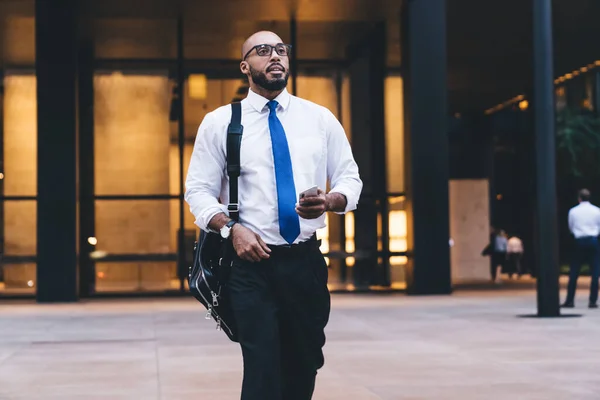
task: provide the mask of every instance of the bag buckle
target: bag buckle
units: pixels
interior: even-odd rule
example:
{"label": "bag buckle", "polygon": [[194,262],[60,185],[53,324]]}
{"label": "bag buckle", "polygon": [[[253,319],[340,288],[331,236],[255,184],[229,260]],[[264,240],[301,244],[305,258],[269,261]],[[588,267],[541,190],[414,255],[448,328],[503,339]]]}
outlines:
{"label": "bag buckle", "polygon": [[239,212],[239,203],[229,203],[227,209],[228,207],[228,211],[233,212]]}

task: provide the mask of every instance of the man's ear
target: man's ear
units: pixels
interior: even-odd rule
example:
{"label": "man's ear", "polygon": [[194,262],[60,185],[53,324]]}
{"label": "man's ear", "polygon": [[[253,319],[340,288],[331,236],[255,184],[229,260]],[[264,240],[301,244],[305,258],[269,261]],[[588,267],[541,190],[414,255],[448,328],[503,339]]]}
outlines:
{"label": "man's ear", "polygon": [[243,74],[247,74],[249,70],[249,67],[247,62],[245,61],[241,61],[240,66],[240,70]]}

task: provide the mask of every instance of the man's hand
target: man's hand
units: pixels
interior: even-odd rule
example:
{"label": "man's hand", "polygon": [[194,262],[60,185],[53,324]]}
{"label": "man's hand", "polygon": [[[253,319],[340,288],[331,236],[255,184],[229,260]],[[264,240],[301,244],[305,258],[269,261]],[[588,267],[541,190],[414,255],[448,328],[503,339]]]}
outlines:
{"label": "man's hand", "polygon": [[299,216],[305,219],[315,219],[319,217],[328,210],[327,203],[327,198],[324,192],[319,188],[317,196],[313,196],[301,198],[299,203],[296,207],[296,211]]}
{"label": "man's hand", "polygon": [[242,259],[251,262],[258,262],[264,259],[269,259],[271,250],[258,234],[254,233],[254,232],[238,223],[233,225],[231,232],[231,236],[234,248],[237,254]]}

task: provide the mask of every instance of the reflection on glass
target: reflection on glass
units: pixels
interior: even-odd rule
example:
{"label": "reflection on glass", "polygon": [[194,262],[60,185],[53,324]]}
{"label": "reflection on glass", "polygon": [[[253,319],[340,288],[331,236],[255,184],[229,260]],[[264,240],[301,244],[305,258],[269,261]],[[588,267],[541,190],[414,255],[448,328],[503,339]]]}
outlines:
{"label": "reflection on glass", "polygon": [[177,269],[176,262],[167,261],[169,262],[130,262],[108,263],[96,263],[96,292],[120,292],[153,291],[178,290],[180,282],[177,276]]}

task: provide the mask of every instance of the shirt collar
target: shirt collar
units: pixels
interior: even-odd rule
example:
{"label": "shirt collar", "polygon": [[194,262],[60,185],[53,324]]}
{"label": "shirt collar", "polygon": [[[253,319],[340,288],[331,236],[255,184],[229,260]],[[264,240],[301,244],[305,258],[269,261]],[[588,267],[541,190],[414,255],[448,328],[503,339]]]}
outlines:
{"label": "shirt collar", "polygon": [[[257,112],[262,113],[265,109],[269,100],[262,96],[249,89],[247,99],[249,103]],[[291,96],[285,87],[284,89],[274,100],[278,102],[280,107],[285,110],[289,105]]]}

